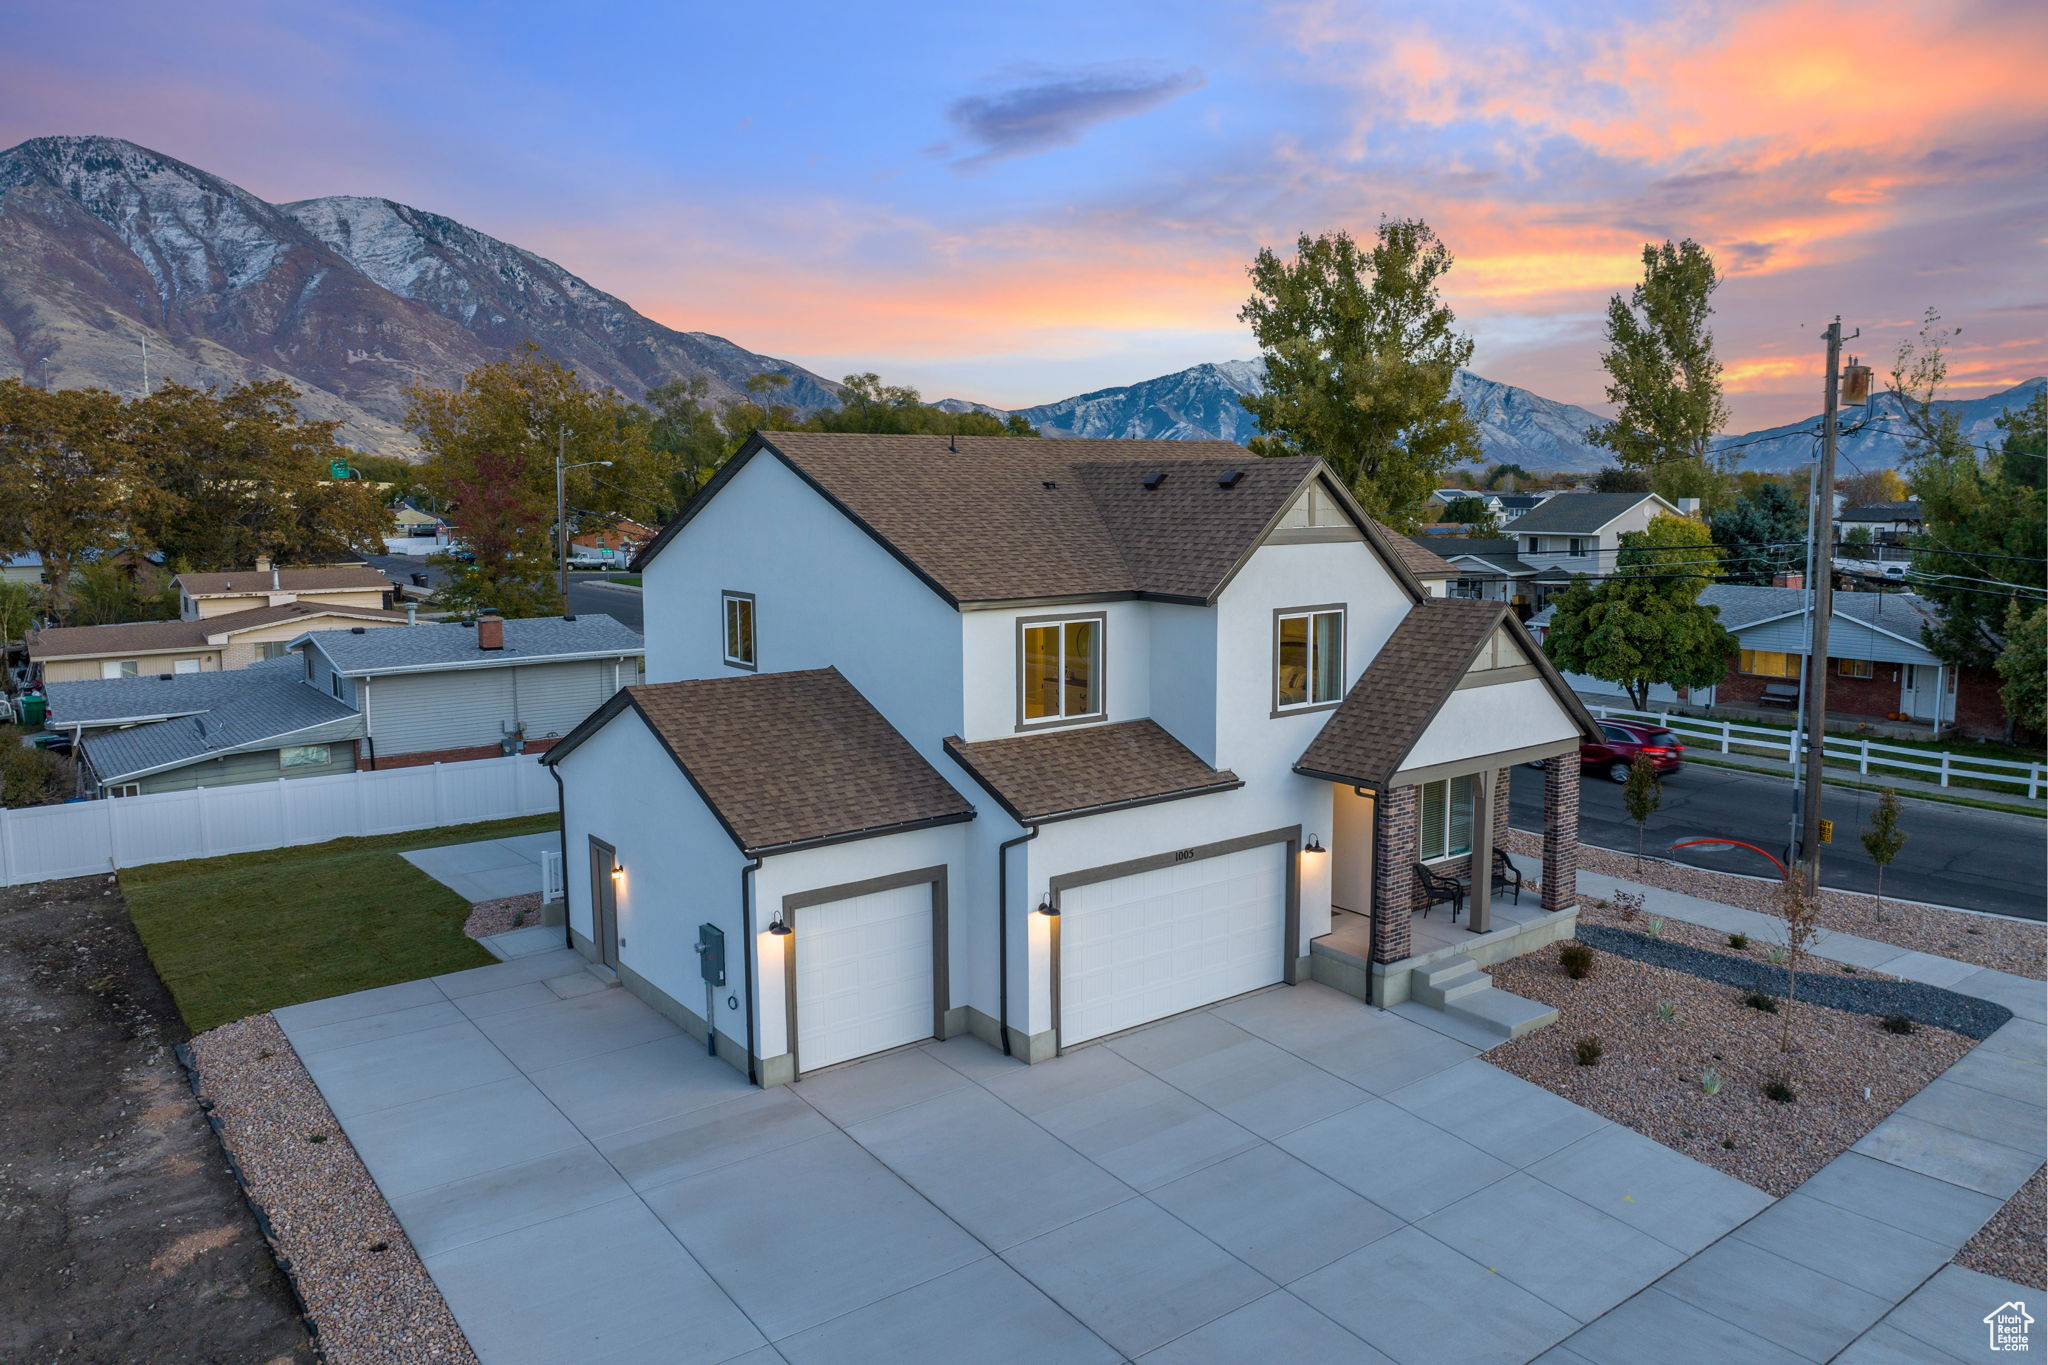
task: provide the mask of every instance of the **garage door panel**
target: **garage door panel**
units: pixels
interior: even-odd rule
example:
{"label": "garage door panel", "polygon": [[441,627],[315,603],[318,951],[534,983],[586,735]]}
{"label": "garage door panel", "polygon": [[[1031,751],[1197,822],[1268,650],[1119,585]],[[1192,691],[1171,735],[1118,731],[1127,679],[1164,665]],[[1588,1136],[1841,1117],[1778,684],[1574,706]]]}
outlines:
{"label": "garage door panel", "polygon": [[1286,886],[1283,845],[1271,845],[1072,888],[1061,894],[1061,1042],[1074,1043],[1208,1004],[1283,979]]}
{"label": "garage door panel", "polygon": [[808,907],[798,913],[796,959],[797,1061],[801,1069],[811,1070],[931,1037],[933,1013],[933,942],[932,885],[926,882]]}

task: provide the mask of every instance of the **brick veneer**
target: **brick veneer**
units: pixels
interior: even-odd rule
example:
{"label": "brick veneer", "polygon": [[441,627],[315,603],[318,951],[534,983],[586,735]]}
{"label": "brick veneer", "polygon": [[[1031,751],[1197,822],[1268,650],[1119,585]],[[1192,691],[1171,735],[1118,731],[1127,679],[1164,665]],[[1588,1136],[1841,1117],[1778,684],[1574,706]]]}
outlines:
{"label": "brick veneer", "polygon": [[1374,805],[1373,892],[1374,939],[1372,957],[1376,962],[1395,962],[1407,958],[1411,952],[1410,920],[1416,896],[1414,869],[1419,847],[1419,789],[1411,786],[1381,792]]}
{"label": "brick veneer", "polygon": [[[436,763],[472,761],[502,757],[506,755],[499,744],[486,745],[393,755],[377,755],[374,767],[379,770],[428,765]],[[541,753],[558,741],[553,738],[526,741],[522,752],[529,755]],[[370,770],[373,766],[365,745],[359,743],[356,766],[358,770]]]}
{"label": "brick veneer", "polygon": [[1581,767],[1577,751],[1545,760],[1541,907],[1546,911],[1559,910],[1577,904],[1576,879],[1578,852],[1578,825]]}
{"label": "brick veneer", "polygon": [[[1872,720],[1886,719],[1899,710],[1903,666],[1897,663],[1873,662],[1871,679],[1844,677],[1839,671],[1839,660],[1830,659],[1827,708],[1831,716],[1867,717]],[[1997,675],[1988,669],[1965,668],[1955,693],[1955,729],[1965,735],[1983,738],[2001,738],[2006,724]],[[1716,702],[1759,706],[1766,686],[1783,681],[1797,685],[1797,678],[1777,678],[1741,673],[1734,662],[1716,688]]]}

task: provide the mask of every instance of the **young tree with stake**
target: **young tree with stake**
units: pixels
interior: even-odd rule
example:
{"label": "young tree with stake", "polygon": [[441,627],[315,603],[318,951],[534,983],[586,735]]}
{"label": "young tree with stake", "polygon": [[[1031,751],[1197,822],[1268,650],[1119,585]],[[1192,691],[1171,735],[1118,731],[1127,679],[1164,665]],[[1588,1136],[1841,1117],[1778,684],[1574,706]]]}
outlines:
{"label": "young tree with stake", "polygon": [[1866,828],[1860,836],[1863,847],[1877,869],[1876,918],[1882,922],[1882,882],[1886,866],[1897,857],[1908,837],[1899,829],[1900,804],[1895,789],[1884,787]]}
{"label": "young tree with stake", "polygon": [[1779,1050],[1786,1052],[1794,1051],[1793,1018],[1798,974],[1819,932],[1820,894],[1808,888],[1803,867],[1794,864],[1779,889],[1779,912],[1785,923],[1786,988]]}
{"label": "young tree with stake", "polygon": [[1637,826],[1637,860],[1639,864],[1644,860],[1643,845],[1647,821],[1653,816],[1661,804],[1661,785],[1652,762],[1647,755],[1637,752],[1630,766],[1629,775],[1623,794],[1623,802],[1628,816]]}

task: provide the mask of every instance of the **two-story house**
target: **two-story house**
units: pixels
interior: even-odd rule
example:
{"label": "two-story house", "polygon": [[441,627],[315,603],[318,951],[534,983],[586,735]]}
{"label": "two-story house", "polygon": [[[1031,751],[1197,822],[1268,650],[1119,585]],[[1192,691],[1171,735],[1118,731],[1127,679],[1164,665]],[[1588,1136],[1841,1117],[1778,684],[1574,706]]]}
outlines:
{"label": "two-story house", "polygon": [[[1232,443],[771,433],[754,435],[642,555],[649,684],[624,689],[544,756],[563,786],[569,941],[663,1011],[765,1085],[918,1040],[969,1033],[1027,1060],[1244,992],[1314,977],[1389,1006],[1472,967],[1466,950],[1523,951],[1571,929],[1579,749],[1593,722],[1503,605],[1431,597],[1390,537],[1315,458],[1257,459]],[[1509,909],[1486,876],[1506,814],[1506,769],[1543,762],[1548,810],[1541,902]],[[1474,866],[1465,925],[1425,920],[1424,867],[1452,879]]]}
{"label": "two-story house", "polygon": [[1552,496],[1515,519],[1511,533],[1519,551],[1517,558],[1536,572],[1528,581],[1534,595],[1534,605],[1540,609],[1578,574],[1598,575],[1612,572],[1617,562],[1622,533],[1643,531],[1657,515],[1680,515],[1680,509],[1654,493],[1571,493]]}

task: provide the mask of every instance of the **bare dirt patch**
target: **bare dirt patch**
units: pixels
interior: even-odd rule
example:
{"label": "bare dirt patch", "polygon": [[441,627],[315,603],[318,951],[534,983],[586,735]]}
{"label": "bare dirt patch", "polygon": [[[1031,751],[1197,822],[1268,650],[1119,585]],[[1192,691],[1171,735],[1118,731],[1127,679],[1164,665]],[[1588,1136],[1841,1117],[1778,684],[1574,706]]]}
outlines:
{"label": "bare dirt patch", "polygon": [[283,1254],[290,1259],[330,1365],[386,1365],[390,1362],[435,1362],[439,1365],[475,1365],[475,1356],[398,1222],[273,1016],[266,1012],[210,1030],[191,1042],[205,1096]]}
{"label": "bare dirt patch", "polygon": [[518,928],[540,923],[541,894],[536,892],[512,897],[474,903],[463,927],[463,933],[473,939],[481,939]]}
{"label": "bare dirt patch", "polygon": [[2048,1289],[2048,1167],[2042,1168],[2026,1183],[1956,1256],[1958,1265],[2039,1289]]}
{"label": "bare dirt patch", "polygon": [[[1487,1060],[1655,1140],[1775,1195],[1784,1196],[1848,1147],[1970,1049],[1974,1043],[1960,1034],[1921,1025],[1904,1035],[1889,1033],[1872,1017],[1801,1003],[1793,1005],[1795,1051],[1779,1051],[1782,1016],[1745,1005],[1742,992],[1685,973],[1592,950],[1593,973],[1580,981],[1566,977],[1553,950],[1518,958],[1489,969],[1500,988],[1558,1008],[1557,1023],[1490,1051]],[[1578,1065],[1574,1047],[1591,1036],[1603,1049],[1596,1065]],[[1773,1079],[1788,1083],[1796,1099],[1779,1103],[1764,1091]],[[1720,1092],[1709,1095],[1701,1077],[1711,1068],[1720,1078]],[[1673,1017],[1657,1018],[1659,1002],[1668,1002]]]}
{"label": "bare dirt patch", "polygon": [[[2048,925],[1909,904],[1887,899],[1880,906],[1874,896],[1831,889],[1822,892],[1821,927],[2039,980],[2048,980]],[[1640,862],[1631,855],[1580,844],[1579,866],[1583,869],[1768,914],[1779,914],[1775,883],[1649,859]],[[1511,853],[1541,857],[1541,836],[1512,829],[1502,843]]]}
{"label": "bare dirt patch", "polygon": [[97,877],[0,890],[0,1092],[7,1104],[0,1139],[0,1359],[27,1362],[313,1362],[318,1359],[289,1290],[171,1050],[186,1033],[137,936],[112,878]]}

